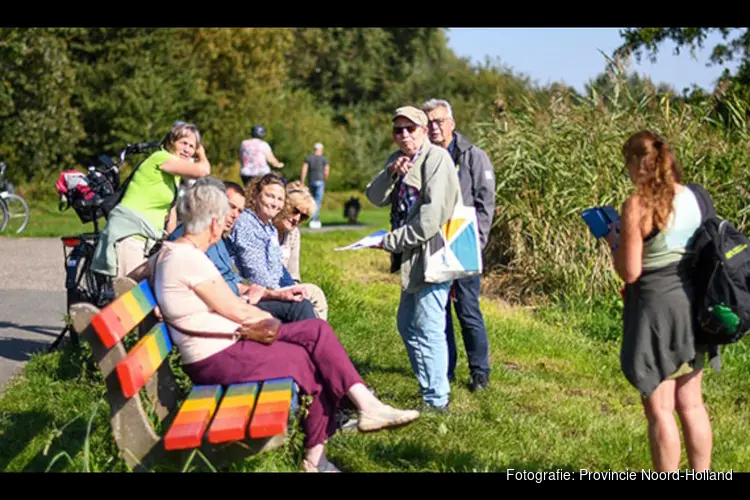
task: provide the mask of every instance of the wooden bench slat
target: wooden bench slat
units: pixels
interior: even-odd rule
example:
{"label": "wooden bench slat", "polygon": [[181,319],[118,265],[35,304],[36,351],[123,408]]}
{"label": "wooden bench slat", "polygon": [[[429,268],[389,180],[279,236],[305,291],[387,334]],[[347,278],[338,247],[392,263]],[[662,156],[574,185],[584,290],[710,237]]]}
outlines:
{"label": "wooden bench slat", "polygon": [[114,300],[100,311],[91,321],[93,327],[105,347],[110,348],[120,341],[142,321],[157,305],[146,279],[138,285]]}
{"label": "wooden bench slat", "polygon": [[234,384],[228,387],[214,418],[208,433],[208,441],[215,444],[244,439],[247,435],[248,424],[255,404],[258,387],[257,383]]}
{"label": "wooden bench slat", "polygon": [[173,450],[195,448],[200,446],[205,431],[218,405],[222,392],[222,388],[219,384],[211,386],[194,386],[183,404],[164,438],[164,445],[166,450]]}
{"label": "wooden bench slat", "polygon": [[135,296],[138,301],[140,305],[142,310],[151,312],[157,305],[155,298],[147,280],[143,280],[132,290],[136,290]]}
{"label": "wooden bench slat", "polygon": [[107,306],[91,319],[91,323],[100,340],[105,347],[109,349],[119,342],[121,338],[125,336],[121,323],[115,312],[115,310]]}
{"label": "wooden bench slat", "polygon": [[172,347],[171,340],[164,324],[159,323],[133,347],[125,358],[117,365],[116,370],[124,396],[129,398],[138,393],[161,365],[171,351]]}
{"label": "wooden bench slat", "polygon": [[290,412],[293,403],[294,389],[294,382],[292,378],[267,380],[263,383],[249,429],[249,437],[254,438],[269,437],[285,433],[288,425]]}

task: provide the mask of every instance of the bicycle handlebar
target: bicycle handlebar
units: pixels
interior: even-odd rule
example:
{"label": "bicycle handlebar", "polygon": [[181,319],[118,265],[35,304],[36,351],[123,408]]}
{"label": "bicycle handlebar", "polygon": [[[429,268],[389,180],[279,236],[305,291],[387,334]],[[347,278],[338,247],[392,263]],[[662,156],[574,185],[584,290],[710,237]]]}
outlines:
{"label": "bicycle handlebar", "polygon": [[141,153],[157,147],[162,143],[159,141],[155,141],[153,142],[144,142],[133,144],[128,144],[125,149],[121,152],[120,156],[123,160],[127,154],[136,153]]}
{"label": "bicycle handlebar", "polygon": [[129,144],[118,154],[119,160],[117,163],[113,162],[109,156],[105,155],[101,155],[99,158],[100,162],[104,164],[106,168],[97,168],[100,172],[107,173],[111,171],[118,171],[119,167],[128,155],[133,154],[142,153],[158,147],[162,144],[159,140],[152,142],[142,142],[134,144]]}
{"label": "bicycle handlebar", "polygon": [[121,152],[119,156],[120,160],[118,165],[123,163],[126,156],[130,154],[136,153],[142,153],[151,149],[158,147],[161,143],[160,141],[155,141],[153,142],[144,142],[133,144],[128,144]]}

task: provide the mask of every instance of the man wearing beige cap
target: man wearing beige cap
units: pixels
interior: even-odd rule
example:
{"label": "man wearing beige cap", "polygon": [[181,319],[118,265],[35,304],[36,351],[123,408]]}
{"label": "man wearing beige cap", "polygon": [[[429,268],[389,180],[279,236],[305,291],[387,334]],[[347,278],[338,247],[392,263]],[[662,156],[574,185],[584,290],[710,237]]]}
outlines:
{"label": "man wearing beige cap", "polygon": [[391,205],[391,230],[383,239],[382,248],[391,253],[391,272],[401,272],[401,295],[397,318],[398,329],[406,348],[412,368],[418,381],[426,410],[444,411],[448,409],[450,386],[447,375],[448,355],[445,333],[446,322],[445,307],[452,281],[437,284],[425,283],[423,246],[439,234],[440,228],[450,217],[456,204],[461,202],[460,185],[453,160],[447,151],[427,140],[427,116],[423,111],[411,106],[397,108],[393,118],[393,137],[400,150],[388,156],[385,167],[367,187],[366,193],[370,201],[377,206]]}

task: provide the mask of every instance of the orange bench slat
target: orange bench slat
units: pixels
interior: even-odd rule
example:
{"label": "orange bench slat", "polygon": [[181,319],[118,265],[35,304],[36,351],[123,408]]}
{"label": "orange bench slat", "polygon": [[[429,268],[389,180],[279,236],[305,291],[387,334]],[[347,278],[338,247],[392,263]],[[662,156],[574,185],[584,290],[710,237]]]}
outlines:
{"label": "orange bench slat", "polygon": [[218,385],[210,386],[194,386],[183,404],[164,438],[164,445],[166,450],[186,449],[199,447],[206,429],[217,408],[222,392],[222,387]]}
{"label": "orange bench slat", "polygon": [[258,383],[246,383],[244,384],[235,384],[228,387],[214,418],[208,433],[208,439],[212,444],[245,439],[252,411],[255,405],[258,388]]}
{"label": "orange bench slat", "polygon": [[285,433],[288,425],[290,412],[293,406],[294,382],[292,378],[266,380],[263,384],[249,428],[249,437],[254,438],[263,438]]}
{"label": "orange bench slat", "polygon": [[117,374],[124,396],[130,398],[141,390],[145,384],[158,369],[172,350],[172,345],[170,337],[164,323],[159,323],[133,347],[124,359],[116,367]]}
{"label": "orange bench slat", "polygon": [[142,321],[155,307],[156,303],[147,281],[144,280],[103,308],[92,320],[92,325],[98,336],[105,347],[110,348],[120,341]]}
{"label": "orange bench slat", "polygon": [[250,430],[250,438],[257,438],[272,437],[280,434],[284,434],[287,428],[288,422],[288,410],[283,412],[265,413],[253,416],[253,419]]}

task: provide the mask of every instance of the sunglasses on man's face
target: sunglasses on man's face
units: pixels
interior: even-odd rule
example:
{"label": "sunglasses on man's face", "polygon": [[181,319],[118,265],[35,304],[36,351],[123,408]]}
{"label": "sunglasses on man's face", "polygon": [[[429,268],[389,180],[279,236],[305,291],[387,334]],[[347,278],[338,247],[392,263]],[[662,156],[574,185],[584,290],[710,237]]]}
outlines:
{"label": "sunglasses on man's face", "polygon": [[417,125],[409,125],[407,126],[394,126],[393,129],[393,134],[397,136],[402,134],[404,130],[408,131],[410,133],[408,134],[413,134],[417,128]]}

